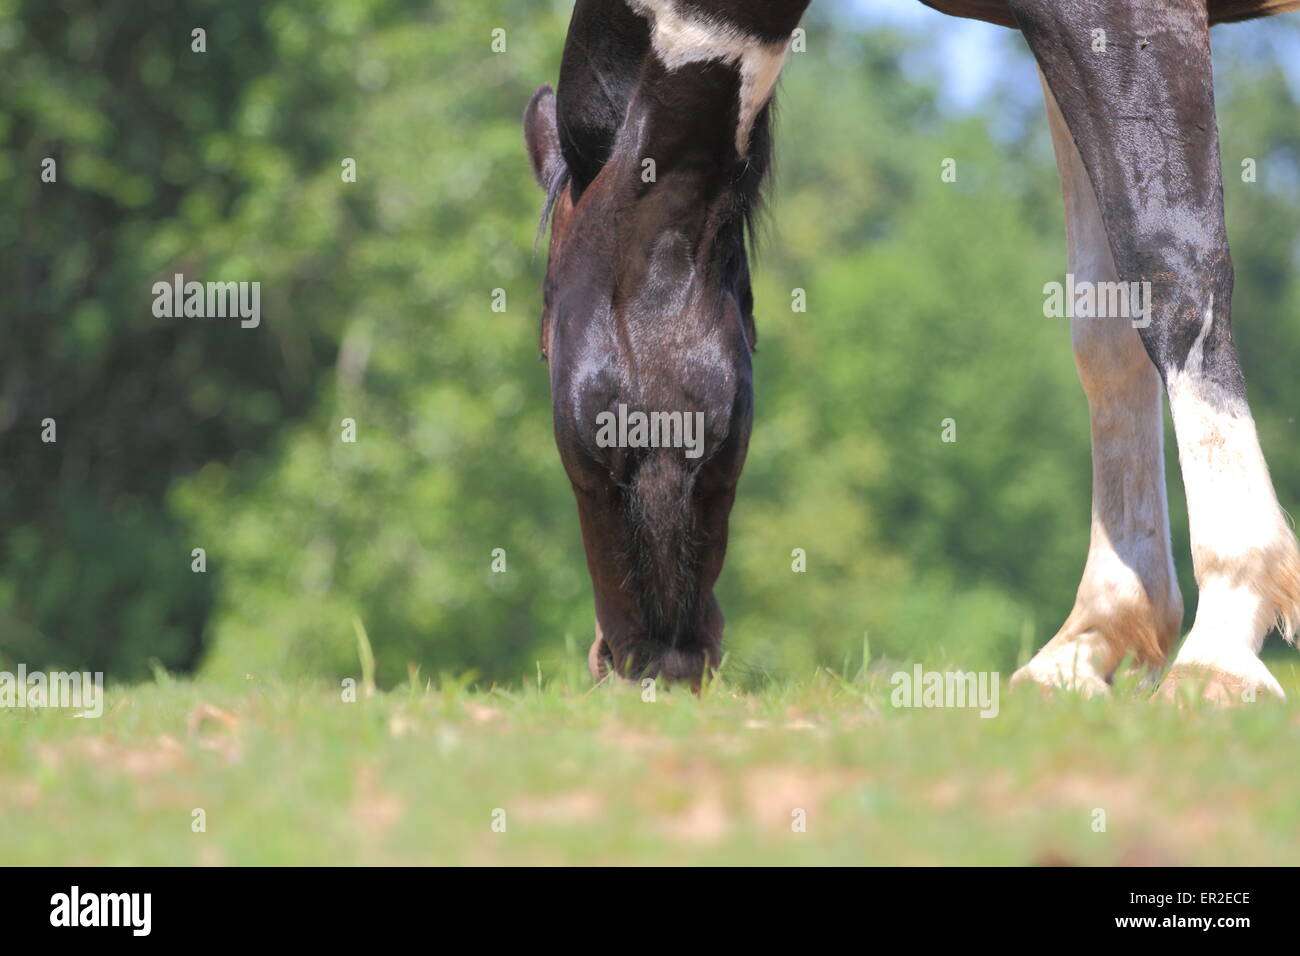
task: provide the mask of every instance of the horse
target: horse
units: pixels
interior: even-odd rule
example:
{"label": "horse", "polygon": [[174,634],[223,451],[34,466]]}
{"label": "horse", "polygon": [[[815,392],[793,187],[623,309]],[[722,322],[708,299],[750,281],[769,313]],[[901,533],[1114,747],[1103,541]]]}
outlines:
{"label": "horse", "polygon": [[748,448],[753,412],[751,352],[756,343],[748,249],[772,152],[771,99],[791,38],[808,0],[772,0],[758,5],[729,0],[577,0],[566,37],[557,89],[541,86],[524,110],[524,137],[534,174],[547,195],[538,237],[550,221],[540,349],[548,364],[556,445],[574,493],[594,596],[596,629],[587,660],[594,680],[610,676],[701,683],[720,666],[724,617],[713,590],[723,564],[731,509]]}
{"label": "horse", "polygon": [[1059,631],[1015,674],[1011,682],[1105,694],[1126,657],[1150,675],[1161,671],[1182,627],[1183,605],[1174,570],[1165,488],[1161,392],[1168,396],[1187,499],[1192,556],[1199,599],[1192,627],[1161,682],[1159,695],[1182,700],[1184,687],[1217,703],[1251,701],[1261,692],[1283,697],[1283,691],[1258,654],[1273,626],[1293,644],[1300,615],[1300,551],[1276,496],[1257,436],[1232,335],[1230,308],[1234,274],[1225,227],[1218,131],[1214,105],[1209,28],[1215,24],[1269,15],[1300,6],[1300,0],[921,0],[938,11],[1020,29],[1038,64],[1065,203],[1068,267],[1076,281],[1149,283],[1149,309],[1140,321],[1076,317],[1070,326],[1076,365],[1090,407],[1093,478],[1091,543],[1073,609]]}

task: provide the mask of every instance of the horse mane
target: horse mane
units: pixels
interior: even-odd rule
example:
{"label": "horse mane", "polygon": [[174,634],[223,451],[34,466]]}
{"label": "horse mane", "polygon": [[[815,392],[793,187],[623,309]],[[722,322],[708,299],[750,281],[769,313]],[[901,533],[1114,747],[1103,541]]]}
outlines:
{"label": "horse mane", "polygon": [[769,177],[773,175],[774,159],[774,148],[772,128],[776,108],[774,95],[756,117],[751,134],[748,154],[738,184],[738,195],[745,245],[752,253],[756,247],[765,209],[764,185]]}
{"label": "horse mane", "polygon": [[537,228],[534,243],[535,252],[552,218],[556,204],[563,190],[571,184],[571,172],[561,158],[558,162],[553,162],[545,172],[546,177],[545,188],[546,197]]}

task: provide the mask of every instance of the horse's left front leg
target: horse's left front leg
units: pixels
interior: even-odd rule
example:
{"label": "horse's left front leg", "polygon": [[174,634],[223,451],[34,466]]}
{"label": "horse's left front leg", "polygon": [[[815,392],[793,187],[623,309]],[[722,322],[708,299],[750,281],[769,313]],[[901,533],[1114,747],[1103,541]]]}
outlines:
{"label": "horse's left front leg", "polygon": [[[1012,685],[1029,682],[1091,693],[1107,693],[1113,673],[1127,655],[1149,671],[1159,670],[1178,635],[1184,611],[1171,553],[1165,482],[1161,380],[1130,317],[1073,317],[1071,331],[1077,369],[1090,409],[1093,469],[1092,514],[1089,551],[1073,609],[1058,633],[1012,679]],[[1048,87],[1043,87],[1065,203],[1068,268],[1076,283],[1117,283],[1119,279],[1092,185],[1071,133]]]}

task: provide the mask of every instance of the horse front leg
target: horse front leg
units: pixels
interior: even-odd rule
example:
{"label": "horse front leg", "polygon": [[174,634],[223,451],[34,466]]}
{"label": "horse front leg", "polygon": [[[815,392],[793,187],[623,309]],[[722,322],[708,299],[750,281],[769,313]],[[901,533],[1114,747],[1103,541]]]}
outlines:
{"label": "horse front leg", "polygon": [[[1165,484],[1161,380],[1129,316],[1072,317],[1071,336],[1079,377],[1090,406],[1093,473],[1090,547],[1074,607],[1061,629],[1012,679],[1012,685],[1029,682],[1091,694],[1108,692],[1110,679],[1126,655],[1148,670],[1159,670],[1179,632],[1184,609],[1172,558]],[[1063,117],[1045,81],[1044,92],[1065,204],[1068,268],[1077,286],[1120,282],[1089,177]]]}
{"label": "horse front leg", "polygon": [[635,593],[631,589],[633,577],[632,556],[627,548],[628,536],[625,516],[618,487],[614,482],[607,480],[573,485],[574,489],[587,563],[592,584],[595,609],[595,635],[587,659],[592,679],[598,682],[621,671],[615,667],[616,653],[619,661],[639,642],[641,635],[641,614]]}
{"label": "horse front leg", "polygon": [[1244,378],[1232,339],[1230,312],[1233,273],[1223,215],[1221,170],[1205,0],[1010,0],[1011,8],[1036,57],[1087,170],[1120,279],[1147,284],[1150,318],[1139,330],[1145,350],[1161,374],[1168,393],[1187,496],[1194,567],[1200,594],[1195,622],[1161,689],[1170,696],[1190,681],[1209,699],[1225,703],[1254,699],[1257,691],[1283,693],[1257,654],[1275,621],[1290,639],[1300,621],[1300,551],[1275,496],[1246,397]]}

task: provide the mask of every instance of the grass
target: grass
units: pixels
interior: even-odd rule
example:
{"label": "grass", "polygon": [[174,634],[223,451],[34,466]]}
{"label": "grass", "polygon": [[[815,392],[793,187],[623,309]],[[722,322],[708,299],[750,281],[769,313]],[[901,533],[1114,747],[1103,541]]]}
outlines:
{"label": "grass", "polygon": [[1300,677],[1292,656],[1272,664],[1292,698],[1225,711],[1157,705],[1126,689],[1106,701],[1002,693],[999,716],[982,720],[974,710],[894,709],[884,672],[848,678],[821,671],[803,682],[745,693],[719,680],[699,697],[672,690],[647,703],[635,686],[590,688],[576,673],[525,681],[516,689],[471,690],[452,678],[381,690],[345,703],[340,689],[321,684],[286,685],[249,679],[237,687],[170,679],[112,689],[101,719],[78,719],[62,710],[0,712],[0,864],[1011,864],[1048,863],[1291,864],[1300,854],[1300,813],[1295,765],[1300,740]]}

